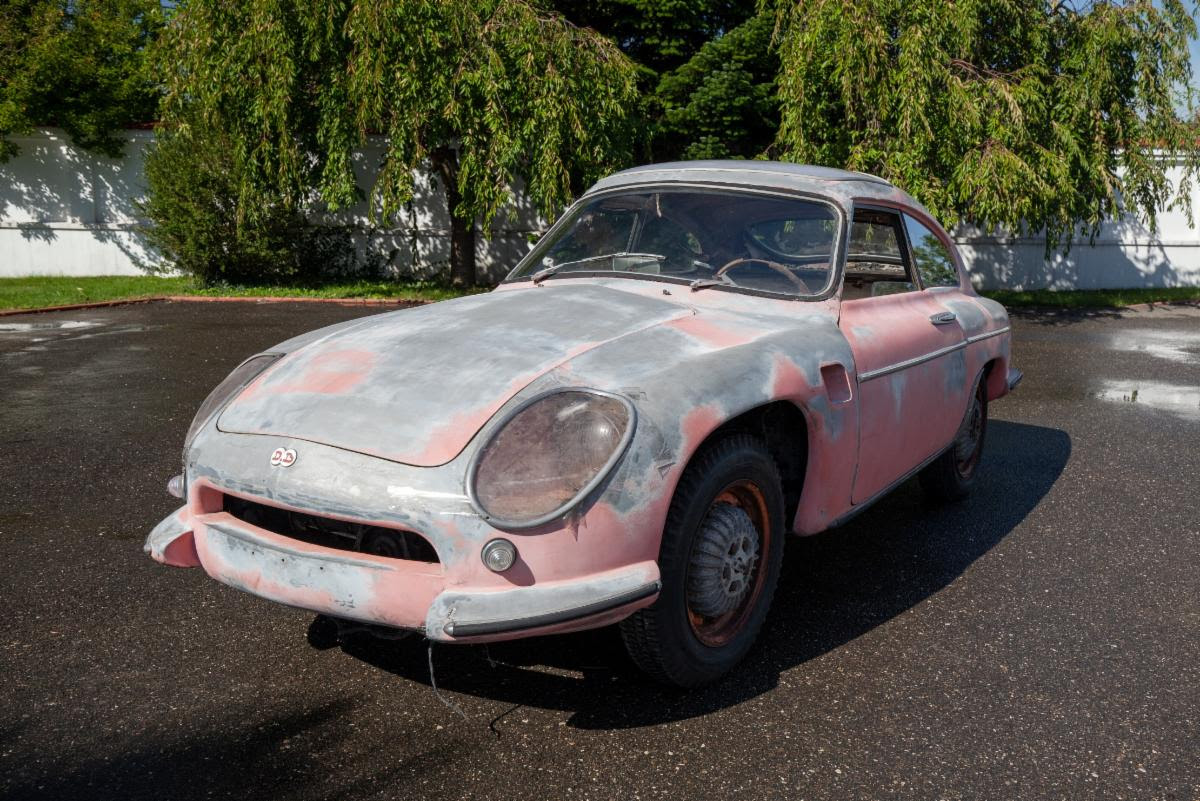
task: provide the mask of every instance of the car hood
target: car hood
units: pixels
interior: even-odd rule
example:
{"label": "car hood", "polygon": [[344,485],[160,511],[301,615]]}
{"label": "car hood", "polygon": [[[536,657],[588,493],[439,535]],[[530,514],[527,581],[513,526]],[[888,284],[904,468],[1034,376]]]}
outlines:
{"label": "car hood", "polygon": [[500,291],[372,317],[350,326],[337,326],[324,336],[302,338],[303,345],[283,358],[250,384],[220,415],[217,427],[224,432],[281,436],[326,444],[416,466],[436,466],[454,459],[481,428],[510,398],[542,375],[577,356],[618,338],[692,314],[690,310],[674,303],[609,287],[573,283]]}

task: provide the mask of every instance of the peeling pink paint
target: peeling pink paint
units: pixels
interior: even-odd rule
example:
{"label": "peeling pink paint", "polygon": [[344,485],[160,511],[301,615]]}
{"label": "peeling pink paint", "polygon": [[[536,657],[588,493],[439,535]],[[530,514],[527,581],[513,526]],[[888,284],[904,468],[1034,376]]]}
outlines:
{"label": "peeling pink paint", "polygon": [[734,347],[746,344],[755,340],[761,332],[741,321],[728,318],[721,318],[708,313],[678,318],[667,325],[711,347],[717,348]]}
{"label": "peeling pink paint", "polygon": [[445,423],[430,431],[426,447],[411,459],[411,463],[422,466],[434,466],[446,463],[455,457],[465,445],[495,414],[510,397],[533,381],[542,373],[537,375],[522,376],[511,382],[496,399],[482,406],[459,413]]}
{"label": "peeling pink paint", "polygon": [[682,449],[685,455],[689,455],[695,451],[711,431],[715,429],[724,419],[720,409],[714,405],[710,404],[697,407],[686,413],[680,427],[683,445]]}
{"label": "peeling pink paint", "polygon": [[189,532],[170,543],[164,552],[163,564],[180,567],[192,567],[199,566],[200,562],[195,543],[194,536]]}
{"label": "peeling pink paint", "polygon": [[772,396],[778,398],[795,398],[804,396],[812,390],[803,371],[790,359],[781,353],[775,356],[772,389]]}
{"label": "peeling pink paint", "polygon": [[291,393],[345,394],[365,380],[376,361],[376,353],[359,349],[342,349],[319,355],[311,360],[303,373],[290,381],[265,385],[264,391],[277,395]]}

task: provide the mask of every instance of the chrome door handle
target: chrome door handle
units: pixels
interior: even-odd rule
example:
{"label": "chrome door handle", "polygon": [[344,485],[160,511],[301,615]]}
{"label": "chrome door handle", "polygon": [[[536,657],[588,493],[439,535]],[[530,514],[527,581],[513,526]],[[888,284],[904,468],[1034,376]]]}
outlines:
{"label": "chrome door handle", "polygon": [[952,312],[947,311],[934,314],[929,317],[930,322],[935,325],[945,325],[953,323],[956,321],[956,314]]}

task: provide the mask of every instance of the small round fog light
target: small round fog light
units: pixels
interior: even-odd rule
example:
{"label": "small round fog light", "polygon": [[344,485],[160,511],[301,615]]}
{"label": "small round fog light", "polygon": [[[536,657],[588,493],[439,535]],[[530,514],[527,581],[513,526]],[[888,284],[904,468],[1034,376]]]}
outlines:
{"label": "small round fog light", "polygon": [[515,546],[507,540],[498,538],[490,541],[483,547],[481,555],[483,563],[491,570],[498,573],[506,571],[514,564],[517,554]]}

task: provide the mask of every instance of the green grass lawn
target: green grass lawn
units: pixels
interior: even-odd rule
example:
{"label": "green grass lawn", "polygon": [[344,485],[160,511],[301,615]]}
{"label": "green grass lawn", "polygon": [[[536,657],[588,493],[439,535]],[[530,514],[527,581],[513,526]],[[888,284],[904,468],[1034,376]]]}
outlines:
{"label": "green grass lawn", "polygon": [[15,309],[32,309],[52,306],[177,295],[205,296],[268,297],[300,297],[434,301],[460,296],[466,292],[430,282],[353,281],[294,286],[220,286],[202,287],[189,277],[134,276],[108,276],[104,277],[48,277],[0,278],[0,310]]}
{"label": "green grass lawn", "polygon": [[1038,307],[1076,309],[1125,307],[1138,304],[1179,301],[1200,301],[1200,287],[1178,287],[1174,288],[1150,289],[1079,290],[1067,291],[1038,290],[1022,291],[988,291],[981,293],[1009,307]]}
{"label": "green grass lawn", "polygon": [[[50,277],[0,278],[0,310],[41,308],[51,306],[175,295],[257,297],[267,296],[435,301],[456,297],[468,293],[438,283],[415,281],[352,281],[292,286],[220,286],[202,287],[189,277],[135,276],[111,276],[107,277]],[[1153,302],[1200,301],[1200,287],[1184,288],[1066,291],[989,291],[984,294],[1010,307],[1045,307],[1075,309],[1118,307]]]}

